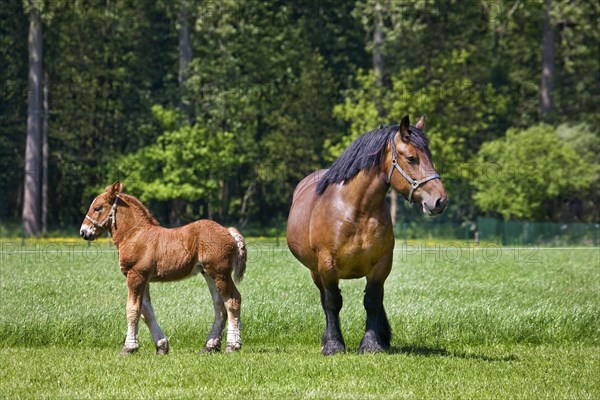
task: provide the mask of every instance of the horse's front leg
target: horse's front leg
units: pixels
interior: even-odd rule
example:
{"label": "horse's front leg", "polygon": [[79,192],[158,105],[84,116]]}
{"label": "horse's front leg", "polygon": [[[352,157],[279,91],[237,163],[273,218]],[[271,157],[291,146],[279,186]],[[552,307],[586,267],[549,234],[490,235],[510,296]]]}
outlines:
{"label": "horse's front leg", "polygon": [[391,339],[391,328],[383,305],[384,291],[384,282],[388,275],[391,268],[391,262],[385,261],[381,269],[375,268],[373,273],[367,277],[367,283],[364,296],[364,305],[367,315],[365,335],[361,341],[359,349],[359,353],[370,353],[381,352],[389,348]]}
{"label": "horse's front leg", "polygon": [[345,352],[345,343],[340,329],[339,314],[343,305],[343,301],[337,281],[324,283],[319,273],[311,272],[313,281],[320,291],[320,296],[322,307],[324,311],[326,319],[326,325],[322,340],[322,355],[332,355],[341,352]]}
{"label": "horse's front leg", "polygon": [[128,300],[126,308],[126,316],[128,325],[127,334],[121,354],[124,355],[130,354],[138,350],[138,326],[142,302],[146,286],[147,279],[132,269],[127,272]]}
{"label": "horse's front leg", "polygon": [[169,350],[168,339],[158,324],[156,319],[151,301],[149,290],[149,282],[145,289],[142,301],[141,316],[148,327],[156,347],[156,353],[159,355],[163,355],[167,354]]}

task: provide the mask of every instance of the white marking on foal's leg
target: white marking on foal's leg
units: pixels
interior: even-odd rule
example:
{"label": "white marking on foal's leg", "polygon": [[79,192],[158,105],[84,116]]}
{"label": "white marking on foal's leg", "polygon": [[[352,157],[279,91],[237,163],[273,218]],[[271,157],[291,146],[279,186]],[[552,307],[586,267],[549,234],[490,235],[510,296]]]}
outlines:
{"label": "white marking on foal's leg", "polygon": [[225,305],[227,309],[228,317],[227,344],[226,352],[236,351],[240,349],[242,345],[240,329],[240,317],[239,302],[236,308],[234,304],[240,300],[238,299],[230,298],[225,301]]}
{"label": "white marking on foal's leg", "polygon": [[139,347],[137,335],[138,335],[138,325],[139,317],[135,308],[128,305],[126,310],[127,316],[128,325],[127,334],[122,352],[122,354],[127,354],[135,352]]}
{"label": "white marking on foal's leg", "polygon": [[149,284],[145,290],[142,302],[141,314],[142,318],[148,327],[149,329],[158,354],[167,354],[169,350],[168,343],[168,339],[158,324],[156,320],[149,292]]}
{"label": "white marking on foal's leg", "polygon": [[225,326],[226,310],[222,298],[217,289],[214,279],[207,274],[203,274],[209,288],[214,306],[215,318],[207,339],[204,349],[205,352],[217,351],[220,350],[221,340]]}

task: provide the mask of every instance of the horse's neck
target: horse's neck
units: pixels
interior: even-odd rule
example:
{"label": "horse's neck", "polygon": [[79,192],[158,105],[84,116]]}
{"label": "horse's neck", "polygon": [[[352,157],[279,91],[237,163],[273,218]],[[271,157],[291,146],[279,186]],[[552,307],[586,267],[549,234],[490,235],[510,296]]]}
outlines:
{"label": "horse's neck", "polygon": [[126,199],[127,207],[117,207],[115,222],[111,232],[112,237],[117,247],[124,242],[133,237],[136,237],[137,232],[145,230],[157,225],[148,218],[147,213],[140,205],[133,201]]}
{"label": "horse's neck", "polygon": [[376,169],[368,171],[362,171],[351,180],[346,186],[345,200],[353,204],[355,209],[362,214],[370,214],[382,212],[386,208],[383,207],[389,186],[384,174]]}

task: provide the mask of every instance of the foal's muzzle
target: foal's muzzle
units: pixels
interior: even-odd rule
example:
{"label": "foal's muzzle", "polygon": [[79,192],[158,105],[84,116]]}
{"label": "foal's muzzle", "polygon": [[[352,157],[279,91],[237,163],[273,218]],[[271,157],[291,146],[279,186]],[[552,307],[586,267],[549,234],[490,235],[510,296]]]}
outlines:
{"label": "foal's muzzle", "polygon": [[80,230],[80,236],[85,240],[89,241],[93,241],[95,238],[95,233],[93,228],[83,224]]}

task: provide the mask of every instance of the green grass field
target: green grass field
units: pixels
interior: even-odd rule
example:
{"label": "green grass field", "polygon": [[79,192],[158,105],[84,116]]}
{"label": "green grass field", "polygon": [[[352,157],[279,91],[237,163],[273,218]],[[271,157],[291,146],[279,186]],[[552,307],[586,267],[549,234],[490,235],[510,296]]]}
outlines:
{"label": "green grass field", "polygon": [[140,324],[140,351],[131,357],[118,356],[126,333],[125,309],[126,285],[118,267],[116,253],[106,244],[73,243],[2,241],[0,256],[0,398],[228,398],[391,399],[414,398],[530,398],[591,399],[600,397],[600,253],[598,249],[482,249],[471,251],[426,244],[397,245],[392,273],[386,284],[385,306],[394,332],[390,354],[356,355],[363,332],[365,313],[361,303],[364,280],[342,281],[344,304],[341,317],[348,353],[327,358],[320,355],[320,338],[325,325],[316,290],[312,285],[308,271],[291,256],[284,244],[264,241],[250,242],[247,274],[241,285],[244,348],[237,354],[200,355],[212,318],[212,304],[204,280],[198,277],[175,283],[153,284],[152,295],[157,318],[170,339],[171,354],[158,358],[145,325]]}

